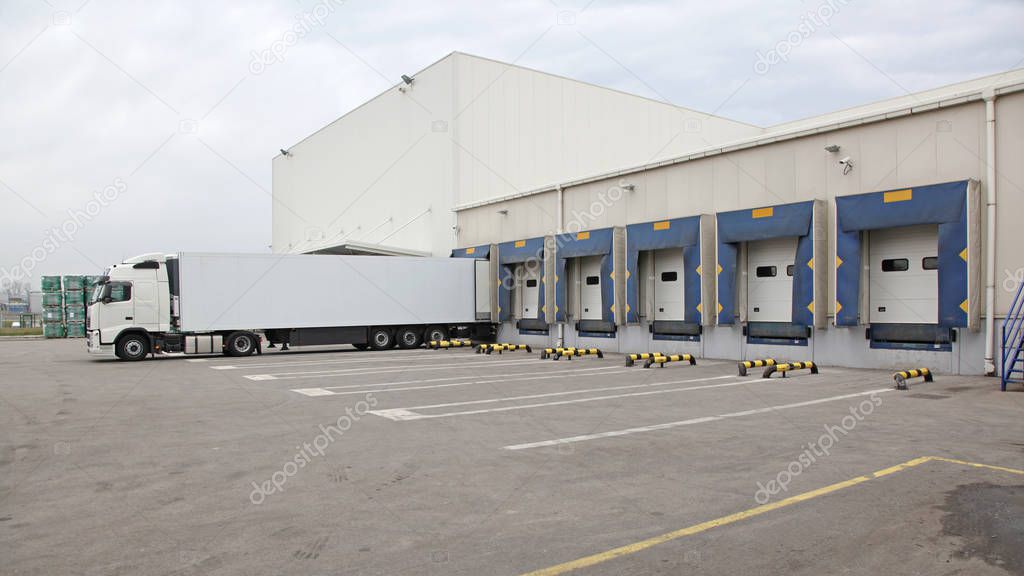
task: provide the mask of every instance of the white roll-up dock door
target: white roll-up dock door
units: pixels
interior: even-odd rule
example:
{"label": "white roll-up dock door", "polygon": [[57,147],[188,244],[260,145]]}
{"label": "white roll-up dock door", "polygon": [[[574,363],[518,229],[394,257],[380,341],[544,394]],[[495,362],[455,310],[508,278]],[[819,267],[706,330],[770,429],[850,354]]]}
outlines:
{"label": "white roll-up dock door", "polygon": [[654,320],[659,321],[681,321],[685,320],[684,297],[683,248],[668,248],[654,251]]}
{"label": "white roll-up dock door", "polygon": [[581,279],[580,286],[581,320],[602,320],[601,269],[602,256],[586,256],[580,258],[580,273]]}
{"label": "white roll-up dock door", "polygon": [[874,323],[937,324],[938,317],[938,226],[933,224],[920,225],[868,231],[869,271],[869,322]]}
{"label": "white roll-up dock door", "polygon": [[785,237],[747,242],[747,321],[752,322],[788,322],[792,320],[793,277],[797,243],[797,237]]}

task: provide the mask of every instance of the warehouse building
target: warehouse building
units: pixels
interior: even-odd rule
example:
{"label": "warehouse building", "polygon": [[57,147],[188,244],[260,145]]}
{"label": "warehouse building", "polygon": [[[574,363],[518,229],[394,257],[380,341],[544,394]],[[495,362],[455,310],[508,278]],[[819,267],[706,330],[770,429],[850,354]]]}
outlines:
{"label": "warehouse building", "polygon": [[921,365],[940,371],[968,374],[992,373],[999,365],[999,330],[1024,271],[1024,256],[1017,249],[1024,235],[1010,220],[1024,211],[1024,166],[1017,160],[1024,150],[1024,69],[775,126],[762,128],[482,58],[454,53],[416,74],[274,158],[274,251],[282,252],[425,254],[489,258],[494,278],[494,314],[504,339],[540,344],[558,343],[627,352],[655,350],[729,359],[775,357],[847,366],[888,368]]}

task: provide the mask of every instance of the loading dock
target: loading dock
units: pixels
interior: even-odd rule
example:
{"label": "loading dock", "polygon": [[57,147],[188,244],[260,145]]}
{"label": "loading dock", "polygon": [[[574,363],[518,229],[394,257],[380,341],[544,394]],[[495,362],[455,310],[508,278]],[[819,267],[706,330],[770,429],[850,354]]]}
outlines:
{"label": "loading dock", "polygon": [[706,319],[703,314],[707,302],[713,302],[713,275],[704,282],[702,261],[714,261],[714,221],[713,216],[706,215],[634,224],[626,227],[626,319],[629,324],[647,324],[654,340],[699,341],[703,323]]}
{"label": "loading dock", "polygon": [[616,270],[624,269],[625,230],[621,228],[607,228],[595,230],[561,234],[556,237],[557,252],[555,278],[556,318],[558,322],[573,322],[579,336],[614,337],[617,325],[622,323],[624,316],[621,303],[617,308],[616,304],[624,300],[624,290],[621,282],[616,280]]}
{"label": "loading dock", "polygon": [[[847,196],[836,197],[836,326],[868,326],[866,333],[872,348],[888,348],[945,351],[951,350],[957,328],[980,329],[980,221],[978,183],[973,179],[918,187]],[[863,274],[861,262],[867,262],[867,278]]]}
{"label": "loading dock", "polygon": [[824,328],[826,310],[815,311],[815,302],[825,301],[825,276],[815,273],[815,261],[823,262],[826,245],[825,204],[818,200],[719,213],[717,217],[718,281],[718,323],[722,325],[742,324],[749,344],[775,344],[806,345],[812,327]]}
{"label": "loading dock", "polygon": [[547,267],[551,265],[546,237],[535,238],[502,243],[498,245],[498,285],[499,319],[503,322],[515,320],[515,325],[520,334],[548,334],[549,324],[546,303],[549,299],[546,288]]}
{"label": "loading dock", "polygon": [[476,299],[477,305],[476,316],[477,320],[487,320],[494,323],[498,323],[498,284],[491,280],[498,276],[497,245],[481,245],[472,247],[461,248],[452,250],[451,257],[456,258],[473,258],[482,261],[477,263],[476,276]]}

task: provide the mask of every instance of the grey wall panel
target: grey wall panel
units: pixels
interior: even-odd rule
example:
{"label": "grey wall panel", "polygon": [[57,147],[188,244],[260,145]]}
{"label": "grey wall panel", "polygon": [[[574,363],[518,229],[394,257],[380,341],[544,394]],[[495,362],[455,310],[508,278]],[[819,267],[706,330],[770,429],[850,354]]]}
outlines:
{"label": "grey wall panel", "polygon": [[717,257],[716,217],[710,214],[703,214],[700,221],[701,230],[701,317],[703,326],[710,326],[715,324],[717,317]]}
{"label": "grey wall panel", "polygon": [[623,326],[626,322],[626,299],[625,295],[626,281],[626,263],[625,259],[626,245],[626,227],[617,227],[613,229],[612,251],[613,289],[614,321],[616,325]]}
{"label": "grey wall panel", "polygon": [[829,221],[826,202],[819,200],[814,202],[813,211],[813,242],[814,274],[813,278],[814,286],[814,328],[823,329],[828,325],[829,302],[828,296],[830,278],[828,262],[829,231]]}
{"label": "grey wall panel", "polygon": [[980,182],[973,180],[968,183],[967,198],[968,252],[967,256],[968,274],[968,328],[972,331],[977,331],[981,329],[981,313],[984,288],[982,281],[983,256],[982,251],[982,221],[980,195]]}
{"label": "grey wall panel", "polygon": [[557,244],[554,235],[549,235],[544,238],[545,249],[544,268],[543,275],[544,273],[545,283],[543,287],[545,304],[544,313],[544,318],[547,323],[551,325],[556,323],[556,299],[555,288],[556,284],[555,280],[557,251]]}

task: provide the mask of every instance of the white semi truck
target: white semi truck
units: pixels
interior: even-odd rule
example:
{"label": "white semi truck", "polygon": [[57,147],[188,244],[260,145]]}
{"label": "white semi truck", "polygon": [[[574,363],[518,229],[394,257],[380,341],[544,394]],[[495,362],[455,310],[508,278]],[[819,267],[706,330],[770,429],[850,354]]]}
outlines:
{"label": "white semi truck", "polygon": [[361,349],[416,348],[426,340],[440,340],[450,337],[493,338],[497,327],[492,323],[493,275],[488,261],[473,259],[376,256],[182,253],[174,254],[144,254],[109,267],[91,295],[87,313],[87,345],[90,353],[114,355],[123,360],[140,360],[159,353],[249,355],[262,352],[263,339],[285,350],[291,345],[351,344]]}

